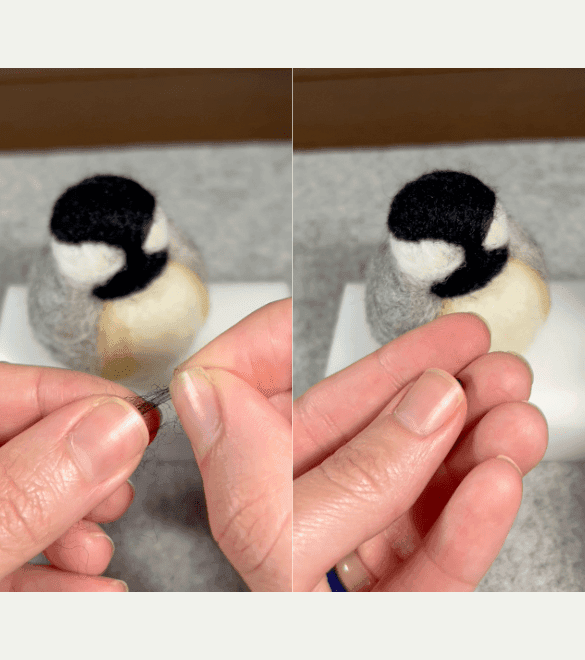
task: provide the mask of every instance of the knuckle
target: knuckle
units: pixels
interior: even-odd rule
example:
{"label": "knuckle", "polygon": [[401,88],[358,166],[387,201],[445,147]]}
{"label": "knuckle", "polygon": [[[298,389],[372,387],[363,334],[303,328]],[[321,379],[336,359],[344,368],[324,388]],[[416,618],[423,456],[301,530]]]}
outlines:
{"label": "knuckle", "polygon": [[[327,407],[327,402],[318,391],[300,397],[295,403],[295,422],[297,423],[309,432],[317,419],[320,424],[318,435],[337,434],[340,430],[332,417],[326,413]],[[314,439],[312,433],[310,439]]]}
{"label": "knuckle", "polygon": [[337,487],[349,493],[352,497],[370,501],[377,500],[388,490],[390,483],[393,479],[392,463],[385,448],[378,445],[370,444],[366,446],[354,441],[327,458],[318,468],[323,476]]}
{"label": "knuckle", "polygon": [[35,488],[24,488],[3,469],[0,478],[0,548],[5,552],[9,552],[12,548],[21,549],[23,544],[37,545],[39,541],[36,531],[37,527],[36,522],[42,517],[43,503],[39,491]]}
{"label": "knuckle", "polygon": [[244,576],[263,568],[269,560],[272,551],[287,528],[288,515],[282,511],[282,506],[277,503],[283,497],[280,491],[271,488],[250,499],[249,493],[232,492],[229,504],[222,521],[211,522],[212,533],[220,548]]}
{"label": "knuckle", "polygon": [[0,464],[0,551],[10,554],[17,552],[21,553],[24,547],[37,547],[42,544],[44,536],[50,525],[50,502],[60,499],[56,491],[64,489],[63,480],[58,478],[59,470],[46,474],[46,470],[39,467],[25,474],[23,470],[14,465]]}
{"label": "knuckle", "polygon": [[[407,385],[408,381],[401,377],[402,369],[396,367],[396,353],[386,345],[378,349],[374,354],[381,368],[385,375],[388,391],[396,393],[401,391]],[[425,338],[421,336],[421,344],[425,343]]]}

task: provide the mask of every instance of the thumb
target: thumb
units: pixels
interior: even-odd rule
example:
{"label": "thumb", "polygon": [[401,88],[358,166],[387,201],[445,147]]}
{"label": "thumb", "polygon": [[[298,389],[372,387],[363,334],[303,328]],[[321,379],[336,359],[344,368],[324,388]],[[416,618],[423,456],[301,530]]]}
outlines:
{"label": "thumb", "polygon": [[291,425],[268,398],[244,380],[223,369],[196,367],[177,374],[171,383],[174,406],[193,447],[203,480],[211,530],[221,549],[253,591],[290,591],[292,562],[291,551],[292,465]]}
{"label": "thumb", "polygon": [[466,411],[465,395],[459,383],[448,372],[429,368],[413,385],[403,389],[370,425],[318,465],[295,480],[294,491],[294,590],[311,590],[329,569],[364,542],[381,532],[412,506],[457,439],[463,427]]}
{"label": "thumb", "polygon": [[147,427],[139,412],[127,401],[115,397],[93,396],[69,404],[55,411],[14,438],[0,448],[0,578],[10,573],[44,549],[119,487],[135,469],[149,440]]}

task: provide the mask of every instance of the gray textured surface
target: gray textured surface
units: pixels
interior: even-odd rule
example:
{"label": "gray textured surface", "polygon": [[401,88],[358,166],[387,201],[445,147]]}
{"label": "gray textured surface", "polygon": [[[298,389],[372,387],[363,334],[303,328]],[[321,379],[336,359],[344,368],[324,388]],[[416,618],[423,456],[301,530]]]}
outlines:
{"label": "gray textured surface", "polygon": [[[297,153],[294,157],[294,384],[296,397],[323,377],[341,295],[345,282],[362,280],[366,263],[384,234],[386,217],[392,197],[407,182],[432,169],[452,169],[468,171],[493,187],[510,215],[522,224],[543,249],[552,280],[585,278],[585,141],[542,141],[430,147]],[[523,505],[502,552],[479,587],[479,591],[579,591],[585,589],[585,463],[543,463],[525,478]]]}
{"label": "gray textured surface", "polygon": [[[211,282],[291,281],[291,148],[284,145],[222,145],[155,147],[24,154],[0,153],[0,305],[9,285],[26,283],[30,265],[46,236],[53,203],[65,188],[92,174],[109,173],[133,177],[154,193],[168,216],[199,245],[206,262]],[[106,574],[126,580],[131,591],[239,591],[247,589],[210,537],[200,476],[186,438],[170,410],[167,422],[132,479],[137,487],[135,501],[120,521],[103,526],[116,543],[116,552]]]}

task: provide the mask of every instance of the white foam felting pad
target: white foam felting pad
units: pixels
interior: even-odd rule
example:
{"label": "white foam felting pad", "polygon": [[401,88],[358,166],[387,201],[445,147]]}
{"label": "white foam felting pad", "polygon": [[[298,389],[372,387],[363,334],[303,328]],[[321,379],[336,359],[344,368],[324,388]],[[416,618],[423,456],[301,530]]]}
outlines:
{"label": "white foam felting pad", "polygon": [[[551,310],[548,318],[533,344],[525,355],[534,372],[534,380],[530,402],[537,406],[546,417],[549,428],[549,444],[544,460],[585,460],[585,281],[566,281],[551,283]],[[365,285],[361,283],[348,283],[344,290],[325,375],[330,375],[350,365],[380,347],[371,335],[365,313]]]}
{"label": "white foam felting pad", "polygon": [[[187,355],[196,352],[213,339],[259,308],[269,303],[290,296],[289,287],[284,283],[219,283],[209,285],[210,307],[209,316]],[[21,286],[11,286],[7,291],[0,321],[0,360],[18,364],[63,367],[35,338],[28,322],[26,298],[28,288]],[[134,388],[139,394],[143,394],[142,388]]]}

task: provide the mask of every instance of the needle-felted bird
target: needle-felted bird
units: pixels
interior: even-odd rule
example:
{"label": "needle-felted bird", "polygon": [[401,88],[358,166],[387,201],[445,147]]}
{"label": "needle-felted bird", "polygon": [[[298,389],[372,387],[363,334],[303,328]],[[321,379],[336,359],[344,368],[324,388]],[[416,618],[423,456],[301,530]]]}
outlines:
{"label": "needle-felted bird", "polygon": [[475,177],[461,172],[435,171],[405,185],[397,194],[392,202],[387,222],[389,234],[367,267],[366,314],[373,336],[381,343],[385,343],[414,328],[445,314],[457,312],[473,312],[481,316],[489,326],[492,339],[491,350],[524,352],[549,314],[550,300],[545,263],[541,250],[520,226],[509,217],[491,189]]}
{"label": "needle-felted bird", "polygon": [[199,250],[192,242],[180,233],[158,205],[153,195],[138,183],[128,178],[110,175],[98,175],[84,180],[66,190],[55,203],[50,224],[50,239],[33,266],[28,298],[29,321],[36,337],[59,360],[70,368],[103,376],[112,380],[135,381],[160,377],[178,362],[191,345],[208,312],[208,299],[205,270]]}

